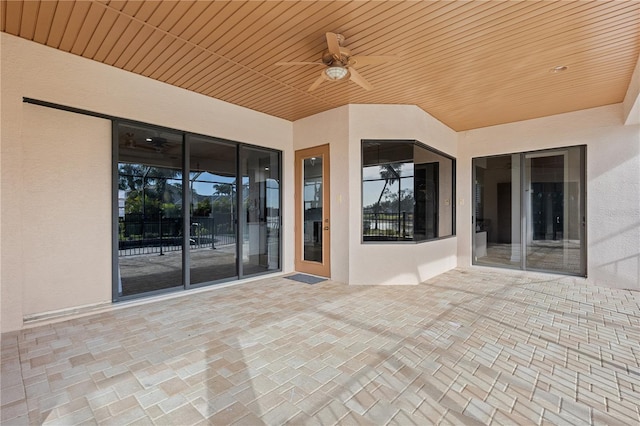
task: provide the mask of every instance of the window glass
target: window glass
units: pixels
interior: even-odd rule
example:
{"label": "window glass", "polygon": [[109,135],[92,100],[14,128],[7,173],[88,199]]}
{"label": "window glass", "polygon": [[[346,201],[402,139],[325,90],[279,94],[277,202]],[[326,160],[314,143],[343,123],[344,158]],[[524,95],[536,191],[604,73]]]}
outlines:
{"label": "window glass", "polygon": [[214,281],[237,276],[236,235],[237,194],[236,181],[236,155],[237,147],[233,144],[222,142],[209,138],[195,136],[190,138],[190,166],[189,181],[191,196],[190,241],[190,281],[192,285]]}
{"label": "window glass", "polygon": [[182,286],[182,258],[181,254],[183,234],[182,183],[182,134],[122,124],[119,128],[118,149],[118,189],[119,207],[118,254],[119,268],[118,295],[127,296]]}
{"label": "window glass", "polygon": [[423,241],[453,235],[453,204],[454,160],[435,151],[415,141],[393,141],[367,140],[362,142],[362,172],[362,225],[364,241]]}
{"label": "window glass", "polygon": [[303,212],[304,242],[303,258],[305,261],[322,262],[323,242],[322,234],[323,200],[323,157],[312,157],[304,159],[303,170]]}
{"label": "window glass", "polygon": [[241,159],[242,195],[242,205],[241,209],[242,219],[242,272],[243,276],[280,269],[280,172],[279,167],[280,161],[278,153],[270,150],[243,146],[240,151]]}

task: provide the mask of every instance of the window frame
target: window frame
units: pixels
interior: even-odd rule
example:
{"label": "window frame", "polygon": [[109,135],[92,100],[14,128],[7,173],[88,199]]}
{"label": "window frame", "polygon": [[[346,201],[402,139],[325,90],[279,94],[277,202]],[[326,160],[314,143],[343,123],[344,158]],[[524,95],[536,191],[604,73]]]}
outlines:
{"label": "window frame", "polygon": [[[368,245],[383,244],[421,244],[456,237],[456,158],[442,151],[432,147],[416,139],[361,139],[360,148],[360,207],[359,211],[360,215],[360,243]],[[415,153],[416,147],[430,152],[443,157],[451,161],[451,196],[450,200],[451,214],[451,232],[446,235],[420,240],[403,240],[399,239],[393,240],[369,240],[365,239],[364,221],[364,192],[363,188],[365,180],[364,175],[365,143],[398,143],[411,144]],[[412,156],[412,164],[415,168],[415,156]],[[437,223],[440,223],[441,218],[439,214],[436,219]],[[439,182],[438,187],[438,192],[440,192],[441,187]],[[415,171],[411,179],[415,179]]]}

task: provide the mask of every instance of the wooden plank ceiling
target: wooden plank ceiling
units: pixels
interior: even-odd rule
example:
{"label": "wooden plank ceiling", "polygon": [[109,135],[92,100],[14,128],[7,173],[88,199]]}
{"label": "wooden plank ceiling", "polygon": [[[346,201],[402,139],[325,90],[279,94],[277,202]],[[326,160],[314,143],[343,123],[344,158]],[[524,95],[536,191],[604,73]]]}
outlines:
{"label": "wooden plank ceiling", "polygon": [[[640,53],[640,1],[470,1],[464,2],[300,1],[2,1],[1,31],[186,89],[289,120],[295,120],[350,103],[373,104],[415,104],[455,130],[459,131],[622,102]],[[322,66],[275,66],[280,61],[319,61],[326,47],[325,34],[328,30],[345,36],[345,45],[356,55],[398,55],[397,62],[359,67],[360,74],[375,87],[368,92],[350,81],[325,82],[313,93],[307,90],[323,70]],[[564,72],[550,72],[556,65],[569,67]]]}

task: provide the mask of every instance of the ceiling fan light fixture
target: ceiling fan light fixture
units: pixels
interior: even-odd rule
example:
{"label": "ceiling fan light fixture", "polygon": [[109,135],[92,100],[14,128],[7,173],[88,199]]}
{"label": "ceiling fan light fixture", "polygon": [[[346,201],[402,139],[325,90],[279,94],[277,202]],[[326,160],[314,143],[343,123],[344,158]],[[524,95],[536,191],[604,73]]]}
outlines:
{"label": "ceiling fan light fixture", "polygon": [[325,74],[329,80],[341,80],[347,75],[348,71],[346,67],[340,66],[331,66],[327,68],[324,70]]}

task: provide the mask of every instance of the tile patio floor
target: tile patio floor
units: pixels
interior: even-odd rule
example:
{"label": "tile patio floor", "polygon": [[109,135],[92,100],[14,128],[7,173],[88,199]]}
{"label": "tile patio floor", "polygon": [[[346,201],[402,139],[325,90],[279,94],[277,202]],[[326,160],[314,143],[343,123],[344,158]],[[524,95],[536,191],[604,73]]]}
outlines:
{"label": "tile patio floor", "polygon": [[576,278],[479,268],[453,270],[418,286],[348,286],[328,281],[312,286],[281,278],[271,278],[93,315],[2,336],[2,424],[147,424],[172,425],[211,424],[379,424],[640,424],[640,292],[593,287]]}

